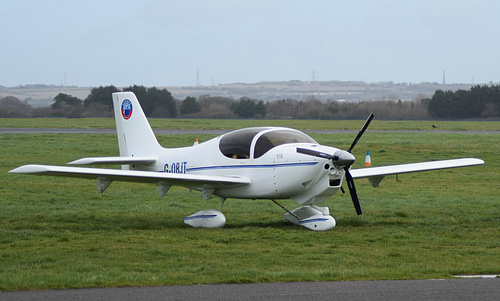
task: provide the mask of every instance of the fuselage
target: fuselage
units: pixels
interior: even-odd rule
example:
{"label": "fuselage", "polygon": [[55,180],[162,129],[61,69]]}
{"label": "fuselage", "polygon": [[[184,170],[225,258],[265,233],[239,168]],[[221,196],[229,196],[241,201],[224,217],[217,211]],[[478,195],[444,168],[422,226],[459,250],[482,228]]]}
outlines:
{"label": "fuselage", "polygon": [[333,166],[331,160],[298,153],[296,148],[305,148],[327,153],[334,153],[339,149],[318,144],[315,140],[302,132],[293,129],[280,127],[261,127],[257,128],[247,128],[230,132],[202,143],[187,147],[179,148],[165,148],[157,156],[157,162],[146,166],[132,166],[133,169],[151,170],[160,172],[223,176],[239,176],[251,179],[251,184],[245,187],[218,189],[213,194],[225,198],[278,199],[292,199],[302,205],[319,204],[337,192],[341,186],[344,176],[344,170]]}

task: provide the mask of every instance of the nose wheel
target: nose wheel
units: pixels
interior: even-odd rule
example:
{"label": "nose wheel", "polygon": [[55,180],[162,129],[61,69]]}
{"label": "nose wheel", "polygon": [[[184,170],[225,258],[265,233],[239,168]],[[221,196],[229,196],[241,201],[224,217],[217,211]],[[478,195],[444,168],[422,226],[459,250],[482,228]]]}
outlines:
{"label": "nose wheel", "polygon": [[329,230],[335,227],[336,223],[335,219],[329,213],[328,207],[320,207],[313,205],[307,206],[303,206],[295,209],[291,211],[286,208],[274,200],[271,200],[276,204],[287,212],[284,216],[285,220],[295,224],[309,229],[315,231],[324,231]]}

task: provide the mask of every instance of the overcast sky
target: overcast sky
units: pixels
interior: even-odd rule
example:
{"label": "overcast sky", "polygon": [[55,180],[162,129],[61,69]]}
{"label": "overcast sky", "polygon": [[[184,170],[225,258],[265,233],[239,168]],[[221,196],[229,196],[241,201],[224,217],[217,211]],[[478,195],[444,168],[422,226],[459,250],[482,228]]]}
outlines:
{"label": "overcast sky", "polygon": [[132,85],[159,86],[196,85],[198,80],[201,85],[225,83],[289,80],[357,80],[369,82],[392,81],[398,83],[442,82],[445,70],[447,83],[500,83],[500,1],[490,0],[317,0],[215,0],[211,1],[171,0],[136,1],[132,0],[38,1],[2,1],[0,8],[0,85],[8,87],[27,84],[43,84],[87,86],[114,85],[120,87]]}

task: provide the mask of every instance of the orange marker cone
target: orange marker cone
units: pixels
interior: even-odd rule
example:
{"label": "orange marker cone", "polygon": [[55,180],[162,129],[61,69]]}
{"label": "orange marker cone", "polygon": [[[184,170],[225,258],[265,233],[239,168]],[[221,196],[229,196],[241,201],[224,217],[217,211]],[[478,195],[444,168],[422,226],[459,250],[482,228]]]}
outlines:
{"label": "orange marker cone", "polygon": [[199,144],[198,139],[197,137],[193,145],[198,145]]}
{"label": "orange marker cone", "polygon": [[368,150],[366,155],[365,162],[365,167],[367,167],[371,166],[371,157],[369,152]]}

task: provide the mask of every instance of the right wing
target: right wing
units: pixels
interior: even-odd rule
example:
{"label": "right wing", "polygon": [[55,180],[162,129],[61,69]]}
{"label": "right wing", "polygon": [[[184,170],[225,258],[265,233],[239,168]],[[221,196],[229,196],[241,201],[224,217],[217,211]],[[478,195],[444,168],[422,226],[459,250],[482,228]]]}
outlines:
{"label": "right wing", "polygon": [[102,164],[122,164],[120,165],[127,164],[148,164],[156,162],[157,159],[154,157],[123,157],[94,157],[82,158],[68,163],[66,164],[73,165],[81,165]]}

